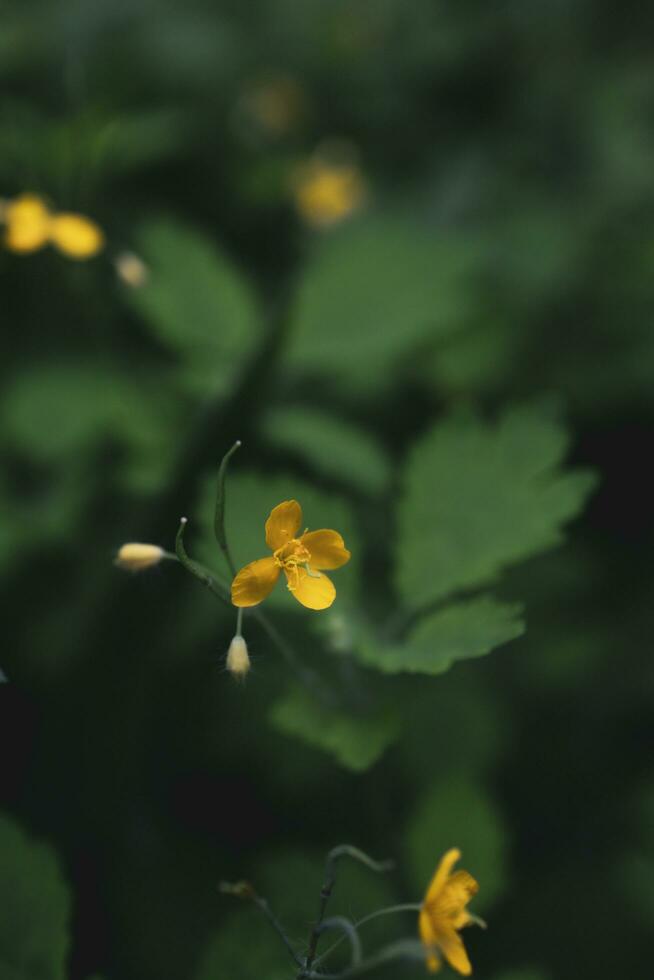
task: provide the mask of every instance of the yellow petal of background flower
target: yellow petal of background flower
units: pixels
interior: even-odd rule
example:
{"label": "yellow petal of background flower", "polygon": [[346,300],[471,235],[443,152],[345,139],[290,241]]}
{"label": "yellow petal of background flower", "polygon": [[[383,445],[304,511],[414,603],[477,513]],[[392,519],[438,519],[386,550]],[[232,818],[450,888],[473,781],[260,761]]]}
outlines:
{"label": "yellow petal of background flower", "polygon": [[8,204],[5,211],[4,219],[6,223],[5,242],[9,249],[16,252],[27,253],[37,250],[47,243],[49,235],[51,220],[48,209],[42,200],[34,195],[24,194]]}
{"label": "yellow petal of background flower", "polygon": [[421,940],[426,949],[426,964],[429,971],[434,973],[440,970],[441,962],[436,952],[436,937],[433,930],[430,918],[426,910],[422,908],[419,914],[419,932]]}
{"label": "yellow petal of background flower", "polygon": [[463,943],[457,932],[453,928],[450,930],[439,931],[437,937],[438,944],[449,964],[456,970],[463,975],[467,976],[472,973],[472,968]]}
{"label": "yellow petal of background flower", "polygon": [[440,893],[433,902],[434,914],[438,917],[444,917],[450,920],[455,929],[463,928],[470,920],[470,915],[464,908],[479,889],[478,883],[467,871],[461,870],[449,876]]}
{"label": "yellow petal of background flower", "polygon": [[439,895],[454,865],[461,858],[461,852],[456,848],[449,849],[441,860],[438,866],[427,891],[424,901],[427,905],[435,901]]}
{"label": "yellow petal of background flower", "polygon": [[248,564],[238,572],[232,583],[231,589],[232,603],[239,607],[247,607],[255,605],[264,600],[271,592],[280,574],[280,569],[272,557],[267,557]]}
{"label": "yellow petal of background flower", "polygon": [[302,543],[310,553],[311,557],[309,563],[312,568],[319,569],[336,569],[345,564],[351,558],[351,553],[345,547],[342,536],[334,530],[322,529],[304,534],[300,539]]}
{"label": "yellow petal of background flower", "polygon": [[272,510],[265,526],[266,544],[273,551],[281,547],[296,536],[302,522],[302,510],[299,503],[293,499],[281,503]]}
{"label": "yellow petal of background flower", "polygon": [[295,573],[287,573],[289,588],[293,596],[305,607],[315,610],[322,610],[331,606],[336,596],[336,590],[331,580],[320,572],[315,572],[310,576],[304,568],[298,568]]}
{"label": "yellow petal of background flower", "polygon": [[68,256],[75,259],[85,259],[90,258],[97,254],[104,246],[104,235],[99,226],[89,219],[81,215],[70,213],[59,213],[52,218],[50,225],[50,238],[53,244],[61,251]]}

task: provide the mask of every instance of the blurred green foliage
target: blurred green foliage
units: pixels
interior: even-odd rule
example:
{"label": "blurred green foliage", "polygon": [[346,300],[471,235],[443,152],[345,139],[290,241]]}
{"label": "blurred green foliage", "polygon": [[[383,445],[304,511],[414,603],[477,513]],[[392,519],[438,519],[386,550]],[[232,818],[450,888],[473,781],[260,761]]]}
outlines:
{"label": "blurred green foliage", "polygon": [[[654,411],[651,83],[652,15],[646,5],[415,0],[257,0],[253,2],[36,0],[3,4],[0,34],[0,200],[29,191],[100,222],[108,240],[102,255],[80,264],[50,250],[19,256],[0,246],[2,292],[0,558],[6,592],[0,699],[5,765],[0,816],[0,969],[7,980],[166,980],[292,976],[292,963],[255,908],[217,893],[218,880],[251,879],[302,948],[316,912],[326,851],[345,840],[397,863],[389,876],[340,867],[332,910],[356,920],[385,904],[420,900],[441,854],[455,844],[481,887],[475,903],[491,927],[465,936],[476,972],[499,980],[572,980],[644,973],[652,922],[651,609],[652,484],[647,461]],[[310,527],[341,531],[353,560],[334,574],[337,602],[327,613],[309,613],[279,583],[264,608],[299,660],[300,677],[250,615],[244,621],[253,669],[241,687],[223,669],[236,617],[171,561],[134,578],[112,567],[115,550],[126,540],[154,541],[171,550],[180,516],[189,516],[188,552],[229,580],[211,531],[218,461],[236,438],[244,440],[228,478],[227,532],[238,565],[265,556],[264,521],[275,503],[296,497]],[[296,198],[298,169],[319,156],[355,165],[367,190],[360,211],[332,227],[317,229]],[[365,951],[415,932],[415,917],[409,914],[362,930]],[[129,283],[120,261],[133,252],[145,265],[142,281]],[[424,976],[422,963],[377,970],[378,977]]]}

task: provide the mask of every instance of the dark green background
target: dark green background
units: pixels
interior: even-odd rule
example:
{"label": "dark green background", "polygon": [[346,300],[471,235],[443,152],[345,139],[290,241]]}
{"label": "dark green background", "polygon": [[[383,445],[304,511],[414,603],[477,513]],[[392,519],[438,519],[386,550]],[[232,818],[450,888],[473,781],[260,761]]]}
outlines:
{"label": "dark green background", "polygon": [[[0,901],[0,960],[9,980],[166,980],[293,976],[257,912],[218,895],[217,881],[249,876],[301,941],[308,932],[327,848],[345,840],[398,863],[388,882],[351,868],[339,880],[334,908],[356,917],[386,902],[419,900],[441,852],[457,842],[482,887],[476,905],[490,929],[466,935],[476,975],[497,980],[573,980],[645,974],[654,914],[651,605],[654,239],[653,19],[644,3],[447,0],[254,0],[250,1],[33,2],[0,5],[0,198],[31,190],[98,220],[108,236],[104,255],[79,265],[49,250],[29,257],[0,251],[3,393],[0,558],[4,580],[1,727]],[[500,580],[501,596],[526,605],[526,636],[435,678],[361,671],[354,684],[404,708],[400,736],[372,769],[352,773],[320,750],[271,728],[266,716],[289,682],[288,668],[254,623],[247,631],[255,669],[241,688],[222,670],[234,619],[172,562],[134,579],[112,566],[114,550],[128,539],[172,545],[180,514],[192,516],[189,549],[210,561],[211,484],[220,458],[236,437],[245,443],[234,463],[234,519],[251,495],[297,494],[312,528],[326,521],[320,502],[343,498],[352,523],[357,567],[334,574],[344,615],[381,621],[396,601],[392,574],[403,548],[395,510],[412,445],[441,418],[472,411],[490,421],[523,404],[547,405],[564,419],[572,443],[567,464],[595,470],[598,485],[559,549],[534,548]],[[368,206],[341,227],[318,233],[297,216],[290,189],[294,169],[328,139],[350,143],[369,186]],[[251,114],[246,93],[281,75],[301,92],[298,115],[284,134],[269,133]],[[295,611],[281,589],[268,611],[310,664],[331,663],[314,616]],[[145,257],[154,278],[139,294],[117,282],[111,259],[126,247]],[[348,288],[305,286],[312,271],[342,243]],[[299,340],[294,325],[312,288],[314,330]],[[253,514],[249,533],[263,546],[264,509]],[[364,935],[370,950],[390,933]],[[410,916],[397,934],[414,934]]]}

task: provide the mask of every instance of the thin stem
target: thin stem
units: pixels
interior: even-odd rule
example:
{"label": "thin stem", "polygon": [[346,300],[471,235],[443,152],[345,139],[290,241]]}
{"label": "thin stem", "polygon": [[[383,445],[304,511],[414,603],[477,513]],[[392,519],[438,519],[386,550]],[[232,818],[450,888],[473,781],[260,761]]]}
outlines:
{"label": "thin stem", "polygon": [[380,966],[397,959],[424,959],[424,949],[420,941],[403,939],[390,944],[369,958],[347,968],[343,971],[335,974],[328,974],[315,971],[311,971],[303,975],[304,980],[349,980],[349,978],[360,976]]}
{"label": "thin stem", "polygon": [[351,845],[344,844],[334,847],[327,855],[324,880],[321,888],[318,915],[317,919],[310,934],[306,962],[306,970],[310,971],[315,960],[319,938],[322,930],[325,912],[335,884],[337,862],[343,857],[349,857],[360,862],[374,871],[379,872],[390,870],[393,866],[393,862],[389,861],[378,862],[371,858],[361,850]]}
{"label": "thin stem", "polygon": [[[419,912],[423,903],[403,903],[378,910],[366,916],[355,923],[355,928],[358,929],[369,922],[379,917],[406,911]],[[318,966],[322,962],[342,943],[343,936],[331,945],[328,949],[315,959],[314,966]]]}
{"label": "thin stem", "polygon": [[231,607],[231,603],[224,587],[220,585],[211,572],[199,563],[189,558],[184,546],[184,535],[188,521],[184,516],[180,521],[180,525],[176,537],[175,545],[177,558],[184,568],[192,574],[200,581],[215,595],[222,601]]}
{"label": "thin stem", "polygon": [[[346,938],[350,941],[351,949],[351,960],[350,967],[358,966],[362,959],[362,951],[361,942],[355,925],[348,918],[341,916],[335,916],[325,920],[317,927],[317,931],[321,934],[332,929],[340,929],[344,935],[340,939]],[[308,964],[304,969],[310,971],[310,967]],[[303,972],[300,976],[304,976]]]}
{"label": "thin stem", "polygon": [[263,914],[281,939],[297,966],[302,967],[303,961],[292,945],[281,924],[270,908],[267,900],[257,894],[252,885],[244,880],[233,884],[226,882],[221,882],[219,888],[222,893],[232,895],[238,898],[252,901]]}
{"label": "thin stem", "polygon": [[242,634],[243,608],[238,606],[237,611],[237,620],[236,631],[235,635],[240,638]]}
{"label": "thin stem", "polygon": [[224,556],[232,576],[236,576],[236,568],[228,545],[225,527],[225,503],[226,499],[225,486],[226,474],[230,458],[242,444],[238,439],[223,457],[219,466],[214,522],[214,531],[217,542]]}

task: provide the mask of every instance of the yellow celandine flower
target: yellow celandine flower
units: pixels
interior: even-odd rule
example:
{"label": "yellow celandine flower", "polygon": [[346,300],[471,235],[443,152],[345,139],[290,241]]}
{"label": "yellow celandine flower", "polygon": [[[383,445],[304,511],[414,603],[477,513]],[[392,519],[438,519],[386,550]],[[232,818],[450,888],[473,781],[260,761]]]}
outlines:
{"label": "yellow celandine flower", "polygon": [[296,536],[302,524],[302,511],[299,503],[293,499],[281,503],[272,510],[265,526],[266,545],[273,551],[273,555],[253,562],[241,569],[232,582],[231,592],[233,605],[240,607],[255,606],[270,594],[282,571],[286,574],[288,588],[295,599],[308,608],[320,611],[331,606],[336,596],[336,590],[331,580],[319,571],[339,568],[351,558],[350,552],[345,548],[342,536],[334,530],[322,529]]}
{"label": "yellow celandine flower", "polygon": [[474,922],[484,924],[466,910],[466,906],[479,889],[478,883],[467,871],[461,870],[451,874],[454,865],[461,857],[460,851],[454,847],[444,855],[439,864],[426,893],[419,915],[419,933],[427,954],[426,965],[430,972],[438,972],[442,964],[439,951],[454,969],[466,977],[472,973],[472,968],[458,930]]}
{"label": "yellow celandine flower", "polygon": [[90,258],[97,254],[103,247],[105,241],[103,232],[95,222],[82,215],[64,212],[52,213],[41,198],[32,194],[24,194],[5,204],[3,209],[2,220],[6,226],[4,239],[7,247],[12,251],[23,254],[34,252],[51,243],[61,252],[71,258],[79,260]]}
{"label": "yellow celandine flower", "polygon": [[362,205],[365,196],[366,188],[365,182],[358,168],[350,164],[336,164],[317,159],[308,165],[298,173],[295,189],[295,204],[302,218],[309,224],[315,227],[328,227],[341,221]]}

